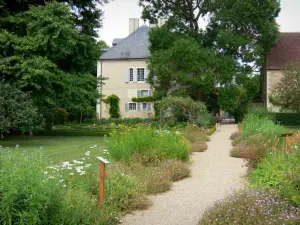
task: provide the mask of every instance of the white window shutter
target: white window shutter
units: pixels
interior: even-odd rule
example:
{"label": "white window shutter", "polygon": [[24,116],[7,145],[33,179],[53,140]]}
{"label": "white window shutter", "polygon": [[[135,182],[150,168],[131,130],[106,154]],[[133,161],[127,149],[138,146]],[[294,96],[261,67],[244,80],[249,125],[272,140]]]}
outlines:
{"label": "white window shutter", "polygon": [[125,112],[129,112],[129,103],[125,103]]}
{"label": "white window shutter", "polygon": [[147,81],[149,73],[150,73],[150,69],[149,71],[146,67],[144,71],[145,71],[145,73],[144,75],[145,81]]}
{"label": "white window shutter", "polygon": [[148,111],[152,111],[152,104],[153,103],[149,102],[147,104],[147,109]]}
{"label": "white window shutter", "polygon": [[141,103],[137,103],[137,111],[140,112],[141,112]]}
{"label": "white window shutter", "polygon": [[135,82],[136,84],[137,80],[137,68],[133,68],[133,82]]}
{"label": "white window shutter", "polygon": [[152,90],[149,90],[148,94],[149,92],[149,96],[152,96],[153,95]]}
{"label": "white window shutter", "polygon": [[137,96],[138,98],[141,97],[141,90],[137,90]]}
{"label": "white window shutter", "polygon": [[130,68],[129,68],[125,70],[125,82],[128,83],[130,78]]}

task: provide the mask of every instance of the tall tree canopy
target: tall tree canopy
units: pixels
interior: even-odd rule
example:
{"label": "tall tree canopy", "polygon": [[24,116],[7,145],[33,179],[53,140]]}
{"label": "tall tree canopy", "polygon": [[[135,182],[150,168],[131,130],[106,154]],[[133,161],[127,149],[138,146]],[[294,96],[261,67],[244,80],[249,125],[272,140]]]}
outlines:
{"label": "tall tree canopy", "polygon": [[[151,50],[152,55],[148,63],[151,69],[149,81],[158,91],[168,93],[174,89],[183,88],[195,99],[203,100],[213,107],[218,103],[223,109],[238,114],[241,107],[246,106],[257,94],[260,85],[259,78],[260,73],[263,69],[263,64],[265,56],[277,39],[279,31],[275,20],[280,10],[279,0],[173,0],[140,0],[140,4],[144,7],[143,18],[154,22],[161,17],[169,19],[164,27],[153,29],[150,34]],[[205,17],[208,23],[206,29],[201,29],[198,22]]]}
{"label": "tall tree canopy", "polygon": [[102,43],[97,43],[93,36],[96,36],[95,29],[100,26],[100,10],[96,9],[96,2],[82,0],[74,1],[70,1],[70,5],[57,2],[49,3],[42,1],[27,0],[21,1],[2,0],[0,10],[0,75],[4,81],[29,94],[40,111],[47,119],[51,119],[53,109],[58,108],[63,108],[67,110],[86,110],[94,107],[98,95],[97,91],[96,62],[100,55],[100,50]]}

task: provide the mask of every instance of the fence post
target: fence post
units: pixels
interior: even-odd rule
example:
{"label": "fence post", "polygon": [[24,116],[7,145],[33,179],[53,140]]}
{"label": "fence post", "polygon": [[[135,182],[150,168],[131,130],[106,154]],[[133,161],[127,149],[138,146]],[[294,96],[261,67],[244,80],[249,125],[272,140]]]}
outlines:
{"label": "fence post", "polygon": [[104,194],[105,184],[104,186],[105,182],[105,165],[110,163],[109,161],[101,157],[97,157],[97,158],[100,162],[100,180],[99,197],[98,205],[100,208],[103,203],[104,201]]}

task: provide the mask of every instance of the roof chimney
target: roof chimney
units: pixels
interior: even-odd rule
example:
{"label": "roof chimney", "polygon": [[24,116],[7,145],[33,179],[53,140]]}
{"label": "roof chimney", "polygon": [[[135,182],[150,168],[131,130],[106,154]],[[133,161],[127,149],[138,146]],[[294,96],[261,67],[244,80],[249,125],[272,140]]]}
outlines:
{"label": "roof chimney", "polygon": [[139,28],[139,19],[137,18],[130,18],[129,21],[129,35],[135,31]]}

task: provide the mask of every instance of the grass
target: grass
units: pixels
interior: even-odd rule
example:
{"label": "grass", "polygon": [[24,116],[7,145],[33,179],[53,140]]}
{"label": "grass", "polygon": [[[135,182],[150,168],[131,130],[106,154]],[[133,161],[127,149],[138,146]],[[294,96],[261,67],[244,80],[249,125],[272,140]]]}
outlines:
{"label": "grass", "polygon": [[[92,155],[98,156],[102,153],[103,147],[105,149],[104,138],[100,137],[66,137],[32,136],[20,136],[18,137],[6,137],[0,140],[0,145],[4,147],[15,148],[17,144],[22,150],[26,150],[28,152],[32,152],[41,148],[42,147],[43,154],[46,156],[55,163],[63,161],[70,160],[78,159],[83,157],[85,152],[91,151]],[[94,148],[89,148],[95,145],[98,146]]]}

